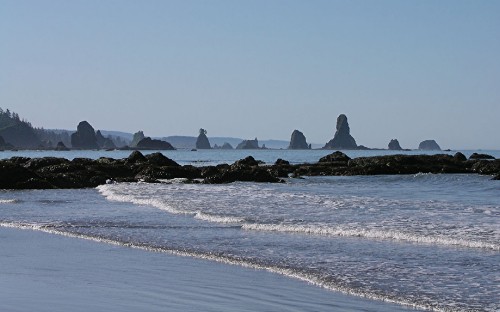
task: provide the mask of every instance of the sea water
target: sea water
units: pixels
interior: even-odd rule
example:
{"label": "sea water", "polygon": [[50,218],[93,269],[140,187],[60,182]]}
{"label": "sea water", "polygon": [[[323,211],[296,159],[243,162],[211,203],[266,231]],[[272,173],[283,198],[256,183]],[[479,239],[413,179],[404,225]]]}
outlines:
{"label": "sea water", "polygon": [[[307,177],[303,179],[288,179],[284,184],[248,183],[241,182],[221,185],[184,184],[175,179],[164,184],[124,183],[103,185],[95,189],[75,190],[42,190],[0,191],[0,226],[24,228],[155,251],[161,251],[268,270],[307,281],[334,291],[436,311],[499,311],[500,304],[500,183],[487,176],[460,174],[445,175],[421,173],[414,175],[334,177]],[[246,153],[233,151],[220,157],[223,152],[186,152],[178,158],[168,156],[182,163],[218,163],[244,157]],[[313,162],[326,151],[303,151],[280,153],[276,151],[256,151],[253,156],[269,163],[276,157],[303,162]],[[98,158],[91,151],[85,157]]]}

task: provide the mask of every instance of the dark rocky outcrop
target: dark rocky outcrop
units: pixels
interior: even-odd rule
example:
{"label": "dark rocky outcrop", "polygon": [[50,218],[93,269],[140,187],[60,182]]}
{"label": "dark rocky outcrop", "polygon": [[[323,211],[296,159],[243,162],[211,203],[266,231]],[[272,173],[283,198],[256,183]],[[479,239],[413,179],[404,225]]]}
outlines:
{"label": "dark rocky outcrop", "polygon": [[196,167],[188,165],[182,166],[160,153],[155,153],[145,156],[138,151],[133,151],[129,157],[123,159],[101,158],[94,160],[86,158],[76,158],[71,161],[63,158],[50,157],[38,158],[16,157],[0,160],[0,189],[80,188],[93,187],[113,181],[120,182],[135,182],[139,181],[159,183],[161,179],[183,178],[192,183],[228,183],[238,181],[267,182],[282,182],[283,177],[351,175],[376,175],[430,173],[473,173],[491,175],[496,179],[500,179],[500,160],[466,159],[458,153],[454,156],[442,154],[432,155],[396,155],[350,158],[342,152],[336,152],[321,158],[317,163],[292,165],[288,161],[280,159],[274,165],[266,165],[250,156],[230,164],[223,164],[215,166]]}
{"label": "dark rocky outcrop", "polygon": [[388,149],[391,150],[403,150],[400,145],[398,140],[397,139],[393,139],[389,142],[388,147]]}
{"label": "dark rocky outcrop", "polygon": [[168,142],[160,140],[152,139],[150,137],[146,137],[138,142],[136,147],[137,149],[146,150],[175,150],[175,148]]}
{"label": "dark rocky outcrop", "polygon": [[112,149],[116,148],[116,146],[112,139],[108,138],[105,138],[102,134],[100,130],[99,129],[96,133],[96,141],[100,149]]}
{"label": "dark rocky outcrop", "polygon": [[492,156],[487,154],[473,153],[469,158],[469,159],[474,160],[482,159],[487,160],[493,160],[496,158]]}
{"label": "dark rocky outcrop", "polygon": [[310,147],[308,143],[307,144],[306,139],[303,133],[295,129],[292,133],[290,143],[288,149],[309,149]]}
{"label": "dark rocky outcrop", "polygon": [[257,138],[253,139],[255,140],[245,140],[240,143],[236,148],[237,149],[259,149],[259,147]]}
{"label": "dark rocky outcrop", "polygon": [[60,151],[69,151],[69,148],[67,147],[66,146],[62,141],[59,141],[56,146],[55,149],[55,150]]}
{"label": "dark rocky outcrop", "polygon": [[71,144],[74,149],[99,149],[95,132],[94,128],[86,121],[83,121],[78,124],[76,132],[71,135]]}
{"label": "dark rocky outcrop", "polygon": [[211,146],[207,136],[206,137],[207,132],[205,129],[201,128],[199,131],[199,136],[197,137],[196,144],[196,148],[199,149],[211,149]]}
{"label": "dark rocky outcrop", "polygon": [[145,156],[146,160],[151,164],[159,166],[172,166],[176,167],[180,166],[178,163],[163,155],[162,153],[157,152],[155,153],[149,154]]}
{"label": "dark rocky outcrop", "polygon": [[346,115],[342,114],[337,117],[336,131],[333,139],[328,142],[323,148],[326,149],[357,149],[358,147],[354,138],[350,134],[350,130]]}
{"label": "dark rocky outcrop", "polygon": [[130,147],[133,148],[137,147],[137,144],[142,140],[145,138],[143,131],[139,131],[135,133],[134,133],[132,141],[130,144]]}
{"label": "dark rocky outcrop", "polygon": [[456,152],[454,156],[453,156],[455,160],[460,161],[465,161],[467,160],[466,156],[462,153],[461,152],[457,152],[457,154]]}
{"label": "dark rocky outcrop", "polygon": [[339,162],[343,162],[347,163],[351,158],[346,155],[346,154],[339,151],[337,151],[333,153],[326,156],[322,157],[319,159],[319,163],[326,163]]}
{"label": "dark rocky outcrop", "polygon": [[420,143],[418,149],[421,150],[441,150],[440,146],[437,144],[435,140],[425,140]]}
{"label": "dark rocky outcrop", "polygon": [[227,149],[225,150],[233,149],[233,146],[230,144],[226,142],[221,146],[221,149]]}

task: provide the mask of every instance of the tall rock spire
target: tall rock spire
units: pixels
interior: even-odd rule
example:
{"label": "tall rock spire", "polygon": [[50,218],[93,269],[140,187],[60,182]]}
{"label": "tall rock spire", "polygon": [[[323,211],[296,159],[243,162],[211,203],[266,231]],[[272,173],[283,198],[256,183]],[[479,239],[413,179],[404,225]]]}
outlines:
{"label": "tall rock spire", "polygon": [[336,131],[333,139],[328,142],[323,148],[326,149],[357,149],[358,147],[354,138],[350,134],[350,130],[346,115],[342,114],[337,117]]}

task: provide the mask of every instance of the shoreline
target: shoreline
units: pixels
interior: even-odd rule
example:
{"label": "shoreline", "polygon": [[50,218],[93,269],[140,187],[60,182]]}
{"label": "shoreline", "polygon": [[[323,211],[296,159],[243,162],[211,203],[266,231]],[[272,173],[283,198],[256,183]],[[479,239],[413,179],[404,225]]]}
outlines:
{"label": "shoreline", "polygon": [[213,261],[100,243],[31,230],[0,227],[0,237],[3,243],[0,259],[0,287],[3,291],[0,297],[0,306],[9,311],[35,310],[40,311],[82,311],[95,310],[118,311],[162,311],[166,308],[177,311],[247,311],[280,310],[315,311],[339,310],[346,311],[416,311],[410,307],[358,297],[324,289],[299,280],[267,271],[220,263]]}

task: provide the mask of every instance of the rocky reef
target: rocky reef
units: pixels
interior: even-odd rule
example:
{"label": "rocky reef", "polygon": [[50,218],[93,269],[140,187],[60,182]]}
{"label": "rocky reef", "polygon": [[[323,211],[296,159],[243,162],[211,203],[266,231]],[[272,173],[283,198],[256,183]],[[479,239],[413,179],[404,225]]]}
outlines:
{"label": "rocky reef", "polygon": [[336,131],[333,139],[328,142],[322,149],[357,149],[358,147],[354,138],[350,134],[350,129],[346,115],[342,114],[337,117]]}
{"label": "rocky reef", "polygon": [[189,165],[182,166],[160,153],[153,153],[145,156],[137,151],[133,151],[128,158],[115,159],[103,157],[95,160],[84,158],[67,159],[52,157],[37,158],[17,157],[0,160],[0,189],[42,189],[65,188],[82,188],[95,187],[101,184],[119,182],[142,182],[159,183],[164,179],[184,178],[187,183],[229,183],[237,181],[270,182],[284,182],[283,178],[306,176],[371,175],[434,173],[474,173],[494,176],[496,180],[500,178],[500,159],[468,159],[460,152],[453,156],[444,154],[430,155],[397,155],[351,158],[339,151],[321,158],[317,163],[291,165],[287,160],[279,159],[272,165],[266,165],[250,156],[230,164],[222,164],[215,166],[196,167]]}
{"label": "rocky reef", "polygon": [[418,149],[421,150],[441,150],[441,147],[437,144],[435,140],[423,140],[419,145]]}
{"label": "rocky reef", "polygon": [[205,129],[201,128],[199,131],[199,136],[197,137],[196,144],[196,148],[199,149],[211,149],[211,146],[208,137],[206,136],[207,132]]}
{"label": "rocky reef", "polygon": [[292,133],[290,143],[288,149],[309,149],[310,147],[308,143],[306,142],[306,138],[302,132],[298,130],[294,130]]}
{"label": "rocky reef", "polygon": [[137,143],[136,147],[137,149],[146,150],[175,150],[175,149],[169,142],[161,140],[153,139],[149,137],[145,137]]}

